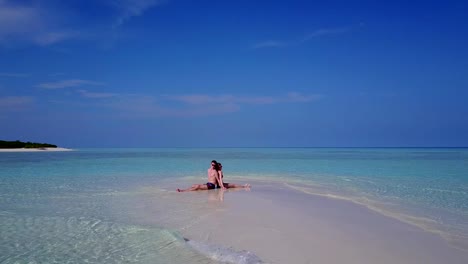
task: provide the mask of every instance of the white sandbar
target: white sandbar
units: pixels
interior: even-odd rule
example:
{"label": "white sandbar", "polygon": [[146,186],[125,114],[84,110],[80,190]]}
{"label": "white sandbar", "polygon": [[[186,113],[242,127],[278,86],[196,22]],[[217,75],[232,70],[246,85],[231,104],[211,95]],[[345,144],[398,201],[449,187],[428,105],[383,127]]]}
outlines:
{"label": "white sandbar", "polygon": [[174,190],[178,187],[188,187],[192,183],[178,181],[170,183],[162,183],[163,186],[146,187],[138,192],[138,200],[128,199],[132,221],[169,228],[178,232],[189,239],[239,250],[251,251],[267,263],[343,263],[370,264],[419,263],[423,264],[450,263],[468,263],[468,252],[451,246],[439,236],[393,218],[382,215],[363,206],[347,201],[306,194],[277,183],[265,183],[254,182],[251,190],[225,191],[215,190],[179,193]]}
{"label": "white sandbar", "polygon": [[0,149],[0,152],[53,152],[68,151],[72,151],[72,149],[65,148],[61,148],[57,147],[59,148],[23,148],[5,149]]}

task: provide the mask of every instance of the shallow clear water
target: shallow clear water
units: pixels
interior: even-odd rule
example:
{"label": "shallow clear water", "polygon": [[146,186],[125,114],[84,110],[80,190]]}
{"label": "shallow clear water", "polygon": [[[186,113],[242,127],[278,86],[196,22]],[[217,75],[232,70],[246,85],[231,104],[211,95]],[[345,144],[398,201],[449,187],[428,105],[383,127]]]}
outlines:
{"label": "shallow clear water", "polygon": [[[131,220],[128,209],[119,206],[119,198],[115,194],[146,186],[156,186],[160,181],[175,178],[191,177],[199,181],[204,179],[211,160],[215,159],[223,163],[226,177],[275,180],[289,183],[293,186],[320,194],[332,195],[361,203],[402,220],[407,220],[452,239],[468,241],[468,149],[424,149],[294,148],[228,148],[194,149],[174,148],[170,149],[84,149],[68,152],[0,153],[0,253],[0,262],[11,263],[15,261],[61,263],[65,261],[74,262],[108,263],[125,262],[148,263],[209,263],[207,256],[188,247],[178,233],[161,225],[140,225]],[[424,218],[427,223],[416,221]]]}

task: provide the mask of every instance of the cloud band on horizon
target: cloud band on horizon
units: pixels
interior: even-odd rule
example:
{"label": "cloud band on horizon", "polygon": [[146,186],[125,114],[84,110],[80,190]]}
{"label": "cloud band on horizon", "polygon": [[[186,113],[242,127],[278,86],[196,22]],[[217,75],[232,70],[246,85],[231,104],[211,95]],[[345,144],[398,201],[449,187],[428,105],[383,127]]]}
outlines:
{"label": "cloud band on horizon", "polygon": [[254,105],[258,106],[285,103],[307,103],[319,100],[325,96],[317,94],[304,95],[293,91],[282,96],[243,96],[226,94],[216,96],[201,94],[170,95],[154,96],[131,94],[92,93],[85,90],[76,90],[80,95],[87,98],[97,100],[106,100],[104,101],[95,101],[97,107],[103,107],[113,109],[117,113],[122,113],[118,116],[125,116],[129,118],[168,117],[166,116],[184,117],[206,116],[237,112],[241,110],[243,105]]}

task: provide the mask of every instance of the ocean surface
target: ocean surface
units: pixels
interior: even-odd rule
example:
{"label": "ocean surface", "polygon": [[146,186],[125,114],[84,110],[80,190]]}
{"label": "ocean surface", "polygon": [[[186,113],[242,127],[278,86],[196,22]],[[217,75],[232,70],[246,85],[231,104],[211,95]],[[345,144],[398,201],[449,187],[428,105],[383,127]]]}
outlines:
{"label": "ocean surface", "polygon": [[450,244],[468,251],[468,149],[459,148],[266,148],[158,148],[154,149],[79,149],[69,152],[0,152],[0,263],[216,263],[220,260],[236,263],[257,263],[261,261],[249,252],[237,252],[224,248],[195,241],[185,241],[181,233],[162,224],[143,224],[128,216],[133,213],[128,206],[123,206],[125,198],[122,194],[175,179],[193,179],[193,183],[203,183],[212,159],[223,162],[225,177],[244,182],[251,180],[278,182],[288,187],[307,193],[348,200],[365,206],[375,211],[439,235]]}

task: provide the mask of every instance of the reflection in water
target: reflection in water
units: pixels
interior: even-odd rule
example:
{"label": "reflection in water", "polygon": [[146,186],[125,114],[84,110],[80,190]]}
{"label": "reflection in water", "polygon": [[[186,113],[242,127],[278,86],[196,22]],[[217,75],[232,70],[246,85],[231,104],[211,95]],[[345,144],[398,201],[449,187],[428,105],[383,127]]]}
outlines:
{"label": "reflection in water", "polygon": [[250,191],[250,187],[248,188],[234,188],[225,190],[221,189],[209,190],[207,191],[208,195],[208,201],[216,201],[223,202],[224,200],[224,196],[226,192],[246,191]]}
{"label": "reflection in water", "polygon": [[224,194],[225,190],[221,189],[214,189],[216,190],[211,190],[207,191],[208,195],[208,201],[219,201],[223,202],[224,200]]}

